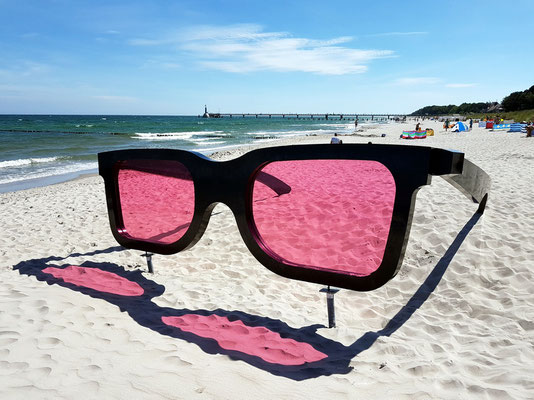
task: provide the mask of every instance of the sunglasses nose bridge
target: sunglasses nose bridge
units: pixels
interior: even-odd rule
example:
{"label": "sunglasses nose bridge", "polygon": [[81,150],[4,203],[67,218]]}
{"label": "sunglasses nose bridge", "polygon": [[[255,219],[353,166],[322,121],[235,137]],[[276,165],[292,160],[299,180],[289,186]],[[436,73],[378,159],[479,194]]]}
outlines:
{"label": "sunglasses nose bridge", "polygon": [[213,162],[209,168],[204,169],[201,179],[202,186],[201,191],[203,194],[204,204],[209,205],[215,203],[224,203],[231,209],[235,210],[238,204],[241,200],[246,190],[247,180],[247,174],[241,169],[237,168],[235,164],[231,161],[225,162]]}

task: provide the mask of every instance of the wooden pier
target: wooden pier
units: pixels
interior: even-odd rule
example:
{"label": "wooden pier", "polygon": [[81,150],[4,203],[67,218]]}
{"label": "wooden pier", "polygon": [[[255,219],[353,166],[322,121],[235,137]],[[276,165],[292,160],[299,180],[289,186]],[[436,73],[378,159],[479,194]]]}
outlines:
{"label": "wooden pier", "polygon": [[276,118],[322,120],[372,120],[395,120],[406,119],[406,114],[368,114],[346,113],[264,113],[209,113],[206,105],[204,115],[198,115],[198,117],[207,118]]}
{"label": "wooden pier", "polygon": [[356,114],[328,113],[324,114],[310,113],[236,113],[206,113],[203,115],[198,115],[199,118],[268,118],[302,119],[319,120],[347,120],[349,121],[358,119],[359,120],[386,120],[405,119],[407,115],[401,114]]}

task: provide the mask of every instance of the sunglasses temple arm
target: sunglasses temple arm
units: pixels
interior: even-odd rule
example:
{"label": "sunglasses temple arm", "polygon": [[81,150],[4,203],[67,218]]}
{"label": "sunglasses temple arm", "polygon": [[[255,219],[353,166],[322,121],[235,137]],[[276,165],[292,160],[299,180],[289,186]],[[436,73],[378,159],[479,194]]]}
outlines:
{"label": "sunglasses temple arm", "polygon": [[474,202],[479,204],[477,212],[479,214],[483,214],[485,208],[491,185],[491,180],[488,174],[479,167],[468,160],[464,159],[462,174],[442,175],[440,176],[451,184]]}

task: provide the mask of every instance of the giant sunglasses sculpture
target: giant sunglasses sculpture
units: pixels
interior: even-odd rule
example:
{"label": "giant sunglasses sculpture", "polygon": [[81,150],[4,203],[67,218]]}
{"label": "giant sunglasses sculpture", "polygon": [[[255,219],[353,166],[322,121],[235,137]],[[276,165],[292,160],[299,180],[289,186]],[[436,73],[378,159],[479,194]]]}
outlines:
{"label": "giant sunglasses sculpture", "polygon": [[409,234],[417,190],[430,183],[432,174],[442,176],[479,205],[477,212],[483,214],[490,186],[490,178],[484,171],[464,158],[464,153],[429,147],[363,144],[282,146],[257,149],[229,161],[214,161],[198,153],[169,149],[137,149],[99,153],[99,173],[104,179],[110,224],[114,237],[123,247],[161,254],[173,254],[191,247],[200,239],[206,228],[212,211],[217,203],[225,203],[234,213],[240,233],[247,247],[257,260],[273,272],[289,278],[359,291],[368,291],[378,288],[395,276],[401,265]]}

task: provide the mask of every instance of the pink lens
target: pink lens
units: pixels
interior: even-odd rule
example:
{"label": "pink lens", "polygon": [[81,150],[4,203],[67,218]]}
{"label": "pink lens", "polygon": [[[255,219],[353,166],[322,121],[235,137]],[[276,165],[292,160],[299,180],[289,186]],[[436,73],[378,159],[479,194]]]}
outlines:
{"label": "pink lens", "polygon": [[261,171],[279,179],[292,188],[290,192],[279,196],[268,186],[257,179],[253,187],[253,217],[259,237],[260,245],[273,257],[287,264],[305,268],[329,270],[349,275],[366,276],[378,269],[382,261],[391,223],[396,190],[394,179],[389,170],[381,163],[374,161],[348,160],[305,160],[274,162],[266,165]]}
{"label": "pink lens", "polygon": [[123,234],[134,239],[166,244],[178,241],[186,232],[193,218],[195,201],[193,180],[189,171],[182,163],[176,161],[154,160],[130,160],[119,163],[118,184],[124,229]]}

